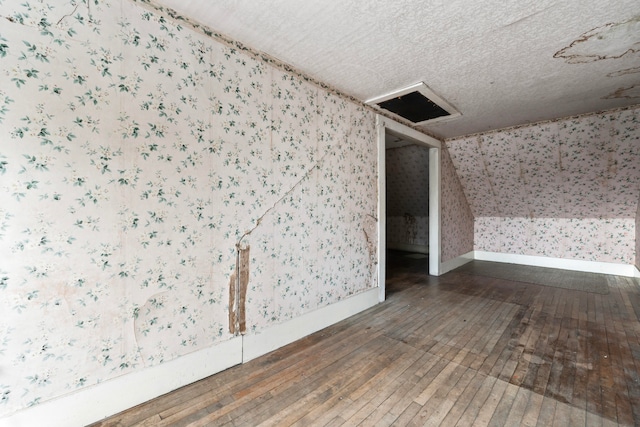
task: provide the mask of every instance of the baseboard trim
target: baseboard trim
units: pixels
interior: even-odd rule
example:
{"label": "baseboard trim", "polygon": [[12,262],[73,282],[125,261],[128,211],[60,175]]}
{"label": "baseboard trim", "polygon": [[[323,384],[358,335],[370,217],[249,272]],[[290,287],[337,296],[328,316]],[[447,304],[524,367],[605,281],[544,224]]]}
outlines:
{"label": "baseboard trim", "polygon": [[634,277],[634,266],[626,264],[589,261],[547,257],[526,255],[501,253],[482,251],[474,251],[474,259],[478,260],[517,264],[544,267],[586,272],[616,275],[628,277]]}
{"label": "baseboard trim", "polygon": [[401,243],[397,243],[391,242],[390,244],[387,240],[387,249],[399,250],[401,251],[418,253],[429,254],[429,245],[420,245]]}
{"label": "baseboard trim", "polygon": [[639,267],[634,267],[634,276],[632,277],[640,278],[640,269],[637,268]]}
{"label": "baseboard trim", "polygon": [[469,262],[474,260],[474,250],[467,253],[447,261],[441,263],[440,268],[440,275],[444,274],[461,266]]}
{"label": "baseboard trim", "polygon": [[379,288],[373,288],[364,292],[282,323],[268,328],[255,335],[244,335],[243,340],[243,362],[249,361],[295,341],[367,309],[379,303]]}
{"label": "baseboard trim", "polygon": [[177,389],[241,363],[242,359],[242,339],[238,336],[211,347],[188,354],[162,364],[130,373],[78,391],[17,412],[4,418],[0,418],[0,426],[5,427],[49,426],[54,427],[85,426]]}
{"label": "baseboard trim", "polygon": [[52,427],[84,426],[93,423],[236,365],[253,359],[360,312],[379,303],[378,297],[379,291],[377,287],[267,329],[258,334],[235,337],[209,348],[185,355],[174,360],[159,365],[133,372],[17,412],[0,419],[0,427],[28,427],[36,425],[46,425]]}

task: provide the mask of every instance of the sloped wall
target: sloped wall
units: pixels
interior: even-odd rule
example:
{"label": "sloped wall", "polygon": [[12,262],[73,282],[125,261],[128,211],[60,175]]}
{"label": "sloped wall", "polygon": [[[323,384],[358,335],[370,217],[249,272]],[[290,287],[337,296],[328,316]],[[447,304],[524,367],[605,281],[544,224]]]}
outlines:
{"label": "sloped wall", "polygon": [[376,139],[374,114],[253,55],[216,41],[124,0],[92,2],[0,2],[0,74],[4,80],[0,90],[0,198],[0,416],[230,340],[229,291],[236,261],[236,247],[250,248],[246,327],[249,334],[376,286]]}
{"label": "sloped wall", "polygon": [[[415,239],[407,238],[399,242],[405,244],[417,244],[428,246],[428,216],[413,217],[417,220],[413,224],[410,218],[405,220],[404,213],[428,213],[428,149],[417,146],[407,146],[402,148],[387,150],[387,173],[388,177],[387,190],[387,213],[393,217],[388,218],[387,232],[388,246],[395,242],[389,240],[395,236],[417,236],[418,243],[414,243]],[[445,262],[473,251],[474,233],[474,218],[446,146],[443,143],[441,151],[441,262]],[[424,193],[419,193],[418,184],[424,181]],[[421,199],[413,193],[425,194],[426,199]],[[413,203],[405,204],[405,200]],[[398,182],[392,182],[396,177]]]}
{"label": "sloped wall", "polygon": [[441,151],[441,261],[446,262],[474,250],[474,218],[460,181],[453,164],[447,147],[443,143]]}
{"label": "sloped wall", "polygon": [[640,186],[640,109],[636,108],[550,122],[452,140],[446,142],[475,219],[475,250],[632,264],[636,256],[636,216]]}

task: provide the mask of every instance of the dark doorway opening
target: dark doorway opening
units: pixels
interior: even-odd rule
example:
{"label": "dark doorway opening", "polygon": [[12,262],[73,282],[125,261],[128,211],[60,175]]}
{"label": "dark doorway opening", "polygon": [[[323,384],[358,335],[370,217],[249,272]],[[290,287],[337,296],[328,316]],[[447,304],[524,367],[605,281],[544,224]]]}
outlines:
{"label": "dark doorway opening", "polygon": [[429,282],[429,255],[392,249],[387,249],[386,254],[386,280],[385,284],[387,296],[407,289],[417,285],[422,285]]}
{"label": "dark doorway opening", "polygon": [[386,274],[385,287],[387,296],[425,280],[429,272],[429,148],[401,136],[387,133],[385,140],[385,176],[386,218],[385,222],[386,248]]}

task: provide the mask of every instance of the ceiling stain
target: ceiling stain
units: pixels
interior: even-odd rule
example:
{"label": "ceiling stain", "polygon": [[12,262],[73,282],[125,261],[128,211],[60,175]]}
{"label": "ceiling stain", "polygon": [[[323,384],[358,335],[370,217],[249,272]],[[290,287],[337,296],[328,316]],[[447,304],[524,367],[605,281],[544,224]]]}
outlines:
{"label": "ceiling stain", "polygon": [[634,67],[608,73],[606,77],[617,77],[630,74],[639,73],[640,73],[640,66],[638,67]]}
{"label": "ceiling stain", "polygon": [[627,88],[620,88],[611,94],[602,99],[640,99],[640,85],[633,85]]}
{"label": "ceiling stain", "polygon": [[616,59],[621,58],[626,55],[630,55],[640,51],[640,16],[636,16],[630,20],[618,23],[610,23],[593,29],[583,34],[569,45],[554,54],[554,58],[563,58],[569,63],[586,63],[609,59]]}

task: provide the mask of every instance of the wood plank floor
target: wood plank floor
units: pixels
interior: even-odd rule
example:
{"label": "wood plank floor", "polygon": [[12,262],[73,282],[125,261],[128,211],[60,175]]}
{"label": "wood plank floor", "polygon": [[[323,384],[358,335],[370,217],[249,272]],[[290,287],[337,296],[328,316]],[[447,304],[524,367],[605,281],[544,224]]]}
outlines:
{"label": "wood plank floor", "polygon": [[[640,280],[615,276],[600,276],[608,285],[608,295],[494,278],[475,274],[467,268],[464,273],[454,271],[437,278],[428,276],[428,260],[407,259],[400,253],[389,253],[386,302],[276,351],[240,366],[234,367],[95,424],[99,426],[414,426],[640,426]],[[539,269],[540,276],[553,283],[548,269]],[[572,274],[555,270],[552,274]]]}

